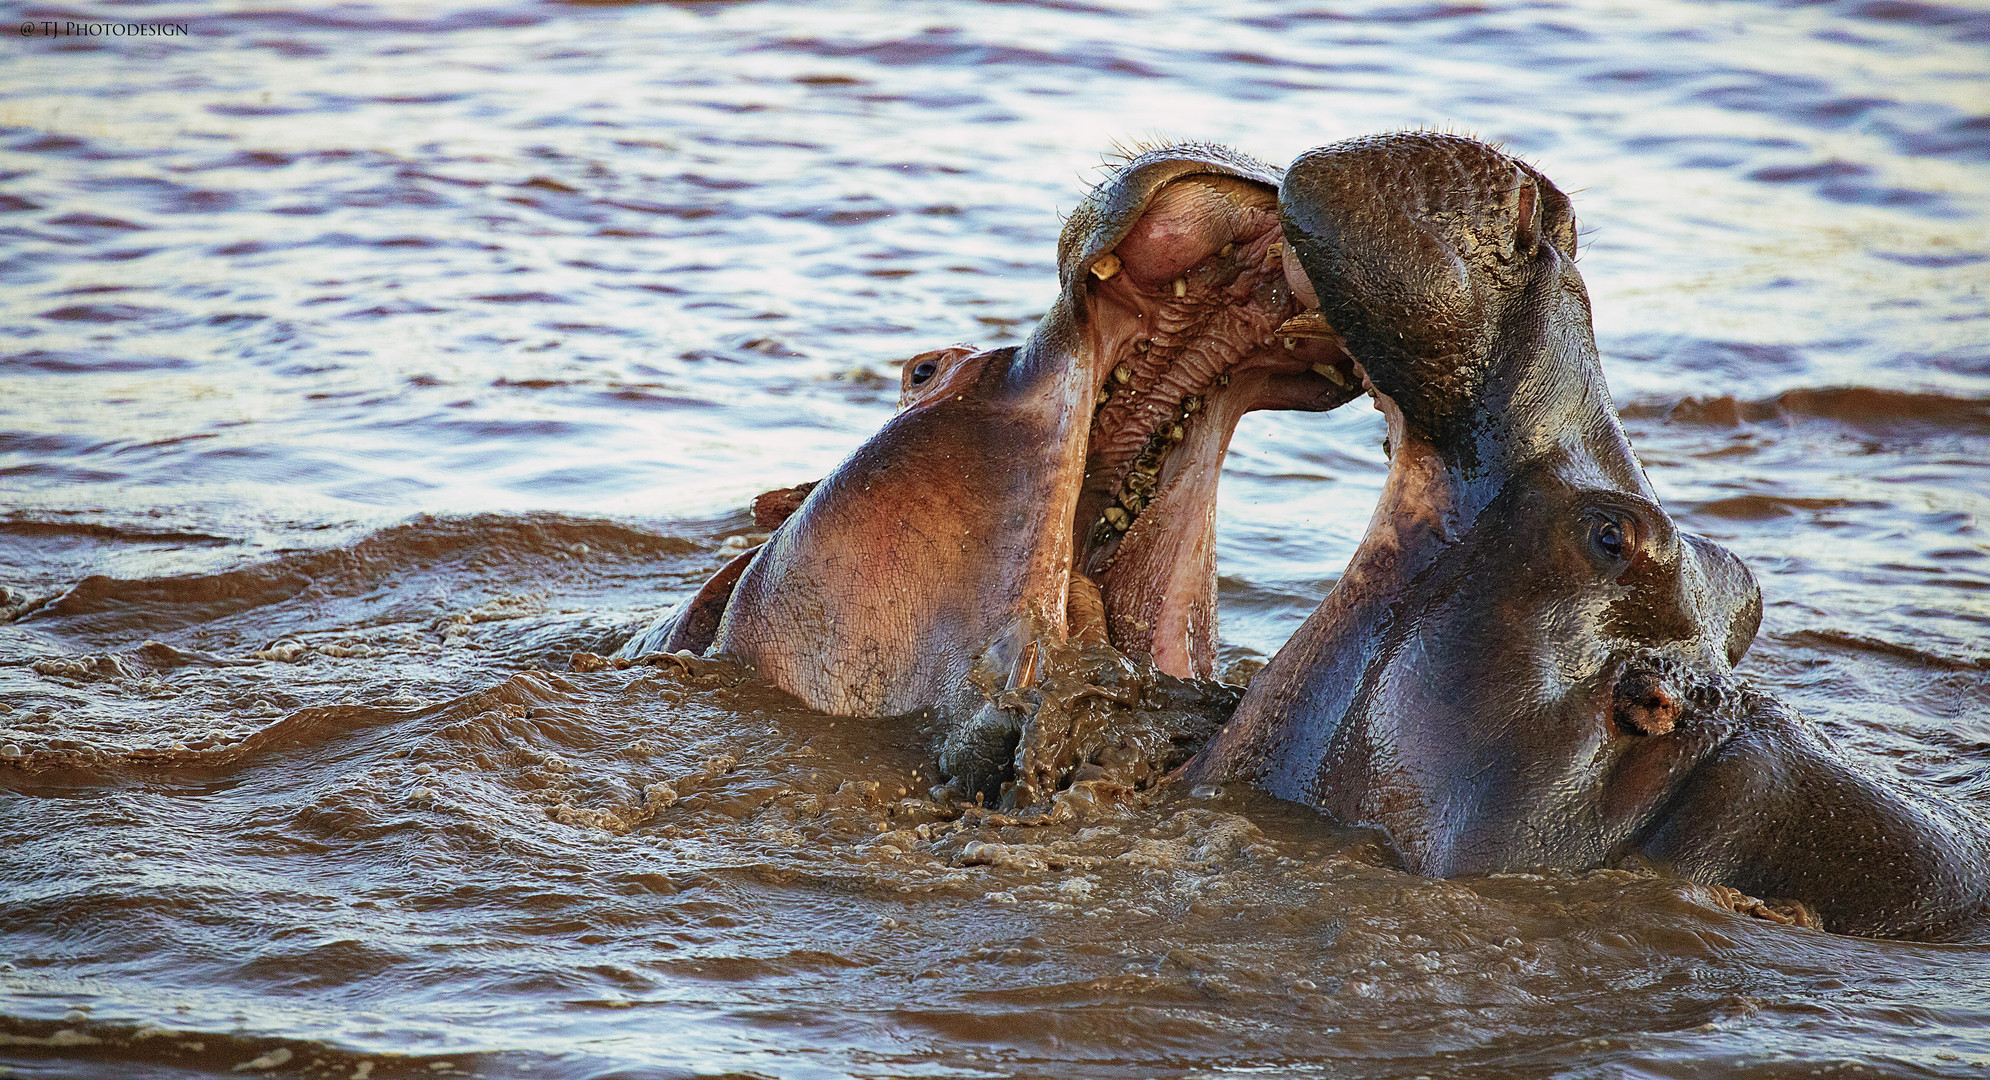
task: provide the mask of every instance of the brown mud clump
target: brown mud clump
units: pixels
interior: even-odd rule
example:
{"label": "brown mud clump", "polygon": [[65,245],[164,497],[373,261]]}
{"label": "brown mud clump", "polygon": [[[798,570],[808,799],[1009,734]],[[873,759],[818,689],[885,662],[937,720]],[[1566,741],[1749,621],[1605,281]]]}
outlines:
{"label": "brown mud clump", "polygon": [[1236,705],[1242,689],[1218,682],[1177,678],[1101,644],[1074,641],[1061,646],[1031,645],[1008,687],[982,685],[995,707],[1023,717],[1014,755],[1014,778],[1002,785],[999,808],[1025,816],[1065,813],[1076,803],[1154,787],[1212,737]]}

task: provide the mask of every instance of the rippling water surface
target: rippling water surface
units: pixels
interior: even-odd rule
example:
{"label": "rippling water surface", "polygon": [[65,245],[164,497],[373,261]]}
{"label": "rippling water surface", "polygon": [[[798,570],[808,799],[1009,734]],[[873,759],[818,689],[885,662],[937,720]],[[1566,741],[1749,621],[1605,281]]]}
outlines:
{"label": "rippling water surface", "polygon": [[[1116,141],[1209,138],[1282,163],[1313,144],[1419,125],[1499,139],[1575,194],[1606,370],[1632,438],[1675,517],[1743,553],[1763,584],[1768,618],[1746,669],[1881,769],[1990,805],[1990,13],[1959,3],[1065,3],[277,4],[0,5],[0,580],[0,770],[0,1075],[1018,1075],[1620,1076],[1981,1075],[1990,1064],[1990,950],[1839,938],[1738,916],[1696,886],[1613,872],[1434,881],[1397,873],[1370,837],[1243,791],[1105,807],[1047,828],[939,819],[921,796],[933,768],[913,727],[830,721],[712,667],[566,672],[569,654],[611,648],[735,551],[753,493],[820,477],[890,414],[898,359],[941,344],[1017,342],[1054,295],[1054,235]],[[1241,427],[1222,491],[1223,638],[1232,657],[1269,656],[1326,591],[1363,529],[1383,474],[1379,416],[1358,405],[1331,415],[1252,416]],[[173,39],[16,37],[21,22],[141,18],[187,24]]]}

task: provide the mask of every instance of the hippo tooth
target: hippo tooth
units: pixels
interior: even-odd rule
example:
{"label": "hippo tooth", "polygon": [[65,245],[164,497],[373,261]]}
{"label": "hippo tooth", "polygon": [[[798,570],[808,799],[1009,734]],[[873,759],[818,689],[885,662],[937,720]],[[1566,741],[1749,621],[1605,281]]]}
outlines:
{"label": "hippo tooth", "polygon": [[1168,436],[1170,441],[1179,443],[1184,440],[1185,436],[1184,428],[1179,424],[1173,424],[1168,430]]}
{"label": "hippo tooth", "polygon": [[1097,393],[1095,404],[1102,405],[1106,403],[1110,398],[1110,390],[1103,386]]}
{"label": "hippo tooth", "polygon": [[1093,276],[1102,281],[1109,280],[1118,274],[1122,266],[1122,261],[1114,252],[1108,252],[1101,256],[1092,264],[1090,271]]}
{"label": "hippo tooth", "polygon": [[1182,404],[1182,408],[1185,415],[1192,415],[1200,409],[1203,403],[1202,397],[1188,397]]}
{"label": "hippo tooth", "polygon": [[1282,261],[1284,246],[1282,242],[1274,242],[1268,246],[1266,253],[1266,259],[1269,261]]}
{"label": "hippo tooth", "polygon": [[1106,508],[1103,515],[1108,524],[1116,531],[1124,531],[1129,527],[1131,519],[1127,512],[1119,507],[1115,506]]}
{"label": "hippo tooth", "polygon": [[1276,331],[1280,335],[1292,338],[1333,340],[1339,338],[1339,334],[1325,318],[1321,312],[1316,309],[1297,314],[1285,321]]}
{"label": "hippo tooth", "polygon": [[1216,378],[1216,385],[1219,387],[1227,387],[1231,381],[1231,375],[1227,372],[1219,374]]}
{"label": "hippo tooth", "polygon": [[1332,365],[1324,363],[1317,363],[1312,366],[1312,370],[1326,378],[1337,386],[1345,387],[1347,382],[1344,376]]}
{"label": "hippo tooth", "polygon": [[1142,338],[1135,341],[1135,347],[1136,351],[1144,353],[1150,350],[1151,344],[1149,339]]}
{"label": "hippo tooth", "polygon": [[1144,499],[1140,494],[1132,492],[1125,492],[1120,495],[1120,503],[1129,514],[1137,514],[1144,505]]}
{"label": "hippo tooth", "polygon": [[1038,643],[1033,641],[1026,645],[1013,670],[1008,685],[1009,689],[1024,689],[1034,686],[1038,680],[1038,673],[1040,652]]}
{"label": "hippo tooth", "polygon": [[1227,243],[1219,250],[1219,255],[1226,258],[1233,254],[1235,247],[1234,243]]}
{"label": "hippo tooth", "polygon": [[1132,377],[1132,373],[1130,367],[1124,363],[1116,366],[1112,374],[1114,380],[1122,384],[1129,383]]}
{"label": "hippo tooth", "polygon": [[1185,278],[1176,278],[1173,283],[1173,290],[1175,298],[1182,298],[1186,296],[1187,288],[1187,284]]}
{"label": "hippo tooth", "polygon": [[1280,338],[1283,348],[1289,351],[1295,349],[1295,339],[1290,337]]}

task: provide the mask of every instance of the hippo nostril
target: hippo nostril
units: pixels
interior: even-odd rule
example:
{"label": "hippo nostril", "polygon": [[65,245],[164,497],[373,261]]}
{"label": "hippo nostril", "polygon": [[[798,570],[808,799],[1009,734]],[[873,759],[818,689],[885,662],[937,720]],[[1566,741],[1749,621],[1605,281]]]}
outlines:
{"label": "hippo nostril", "polygon": [[1627,734],[1640,735],[1662,735],[1674,730],[1681,710],[1677,700],[1665,687],[1661,676],[1651,671],[1633,670],[1619,679],[1615,691],[1613,718],[1620,730]]}

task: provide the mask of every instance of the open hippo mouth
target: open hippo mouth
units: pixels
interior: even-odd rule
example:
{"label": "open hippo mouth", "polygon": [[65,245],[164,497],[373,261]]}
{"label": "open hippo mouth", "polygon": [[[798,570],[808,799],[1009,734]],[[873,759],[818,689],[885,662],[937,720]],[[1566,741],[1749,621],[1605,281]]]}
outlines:
{"label": "open hippo mouth", "polygon": [[[1150,655],[1158,669],[1180,677],[1209,676],[1215,661],[1214,522],[1217,484],[1230,437],[1243,413],[1256,409],[1329,410],[1357,396],[1360,382],[1351,358],[1331,334],[1280,334],[1280,327],[1301,310],[1290,283],[1274,187],[1254,177],[1199,173],[1164,179],[1131,226],[1082,261],[1084,304],[1082,368],[1097,385],[1074,519],[1068,634],[1075,640],[1105,638],[1128,655]],[[1137,159],[1126,167],[1129,173],[1154,166]]]}

